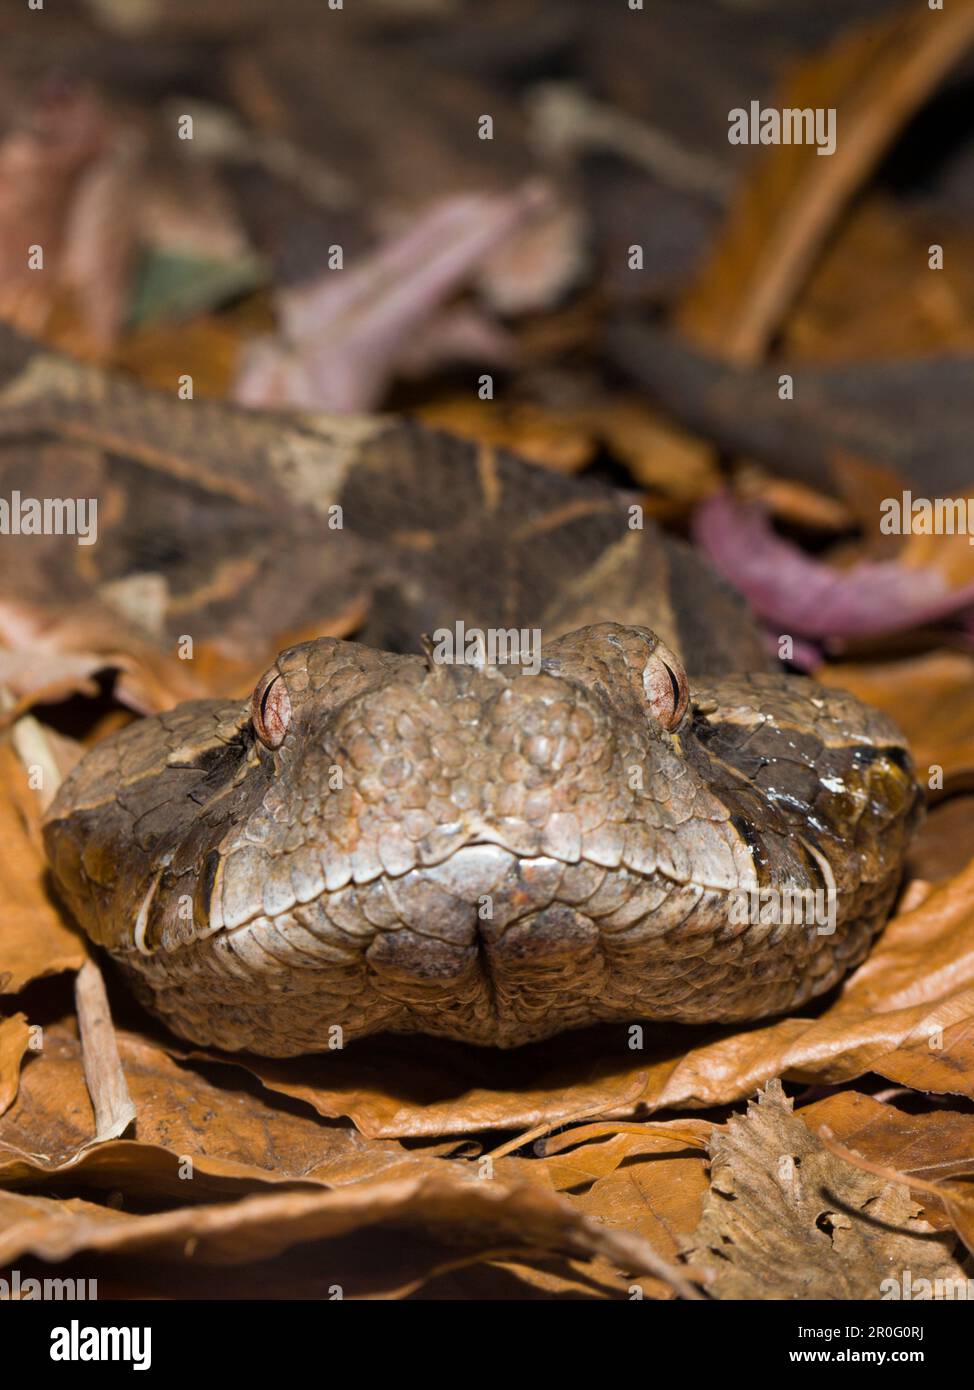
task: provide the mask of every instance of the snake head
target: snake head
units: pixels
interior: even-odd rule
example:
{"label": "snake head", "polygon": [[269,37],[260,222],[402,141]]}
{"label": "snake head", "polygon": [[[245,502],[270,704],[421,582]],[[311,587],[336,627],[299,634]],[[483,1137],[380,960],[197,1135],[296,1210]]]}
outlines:
{"label": "snake head", "polygon": [[[331,1028],[351,1037],[380,1030],[421,1031],[506,1047],[594,1021],[730,1022],[795,1009],[830,987],[864,954],[889,909],[920,800],[907,748],[891,722],[849,697],[797,677],[758,674],[690,684],[677,654],[649,629],[609,623],[568,632],[528,660],[499,663],[394,655],[328,637],[285,650],[245,704],[204,700],[140,722],[100,744],[66,780],[44,834],[57,880],[80,922],[123,963],[148,1003],[181,1033],[200,1042],[286,1055],[327,1048]],[[793,891],[831,896],[831,927],[734,915],[740,897]]]}

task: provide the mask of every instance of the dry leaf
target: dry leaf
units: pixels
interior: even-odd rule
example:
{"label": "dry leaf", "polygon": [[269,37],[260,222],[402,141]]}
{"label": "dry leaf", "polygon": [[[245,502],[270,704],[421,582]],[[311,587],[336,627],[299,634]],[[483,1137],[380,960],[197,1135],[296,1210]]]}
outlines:
{"label": "dry leaf", "polygon": [[959,794],[938,802],[930,808],[910,849],[907,860],[907,877],[915,881],[923,880],[930,884],[948,879],[961,871],[966,863],[974,857],[974,798],[969,794]]}
{"label": "dry leaf", "polygon": [[18,1013],[12,1016],[0,1019],[0,1116],[4,1115],[17,1097],[22,1059],[27,1049],[30,1037],[30,1031],[25,1014]]}
{"label": "dry leaf", "polygon": [[407,1150],[393,1141],[366,1141],[353,1127],[323,1123],[311,1115],[294,1115],[238,1087],[221,1087],[172,1061],[157,1045],[123,1030],[117,1035],[120,1055],[137,1116],[133,1138],[90,1147],[95,1124],[85,1081],[78,1038],[68,1026],[57,1024],[44,1030],[42,1051],[30,1055],[16,1103],[0,1122],[0,1180],[6,1186],[42,1183],[67,1169],[77,1168],[87,1186],[115,1190],[128,1197],[205,1201],[239,1194],[266,1184],[305,1181],[333,1186],[393,1172],[400,1164],[431,1170],[434,1157],[450,1145]]}
{"label": "dry leaf", "polygon": [[[852,207],[824,249],[821,260],[785,321],[781,345],[784,354],[813,362],[845,362],[889,356],[909,356],[946,350],[967,351],[974,349],[974,239],[964,227],[930,226],[907,214],[889,197],[874,193]],[[943,270],[930,271],[930,245],[935,243],[945,245]]]}
{"label": "dry leaf", "polygon": [[[865,1173],[869,1173],[886,1181],[901,1184],[908,1189],[921,1194],[941,1205],[949,1217],[955,1231],[961,1236],[969,1251],[974,1254],[974,1188],[956,1182],[944,1183],[933,1183],[916,1176],[907,1176],[896,1169],[870,1161],[856,1151],[838,1143],[826,1127],[821,1127],[819,1136],[831,1153]],[[971,1161],[968,1159],[964,1176],[970,1176]],[[961,1287],[966,1287],[966,1281],[961,1280]]]}
{"label": "dry leaf", "polygon": [[458,195],[435,206],[356,268],[326,272],[318,281],[281,293],[282,334],[280,340],[257,340],[246,347],[233,393],[237,402],[254,407],[284,406],[351,411],[375,408],[416,335],[473,274],[490,252],[509,239],[516,229],[548,206],[551,193],[542,185],[531,183],[508,195]]}
{"label": "dry leaf", "polygon": [[654,490],[682,505],[699,501],[719,485],[720,479],[714,449],[654,412],[636,397],[621,397],[608,402],[604,409],[593,409],[592,424],[612,452],[624,463],[638,483]]}
{"label": "dry leaf", "polygon": [[829,229],[899,130],[974,43],[974,3],[959,0],[940,13],[922,5],[849,31],[824,53],[805,62],[771,107],[836,109],[837,143],[831,157],[819,158],[816,144],[777,145],[739,197],[714,255],[685,299],[678,318],[681,329],[697,343],[740,365],[759,360],[805,279]]}
{"label": "dry leaf", "polygon": [[91,1142],[97,1144],[122,1136],[136,1117],[118,1053],[118,1047],[103,979],[100,970],[92,959],[84,963],[75,980],[75,999],[82,1050],[85,1077],[95,1116],[95,1134]]}
{"label": "dry leaf", "polygon": [[735,1116],[714,1132],[711,1143],[711,1188],[700,1224],[684,1250],[686,1260],[706,1274],[708,1291],[717,1298],[857,1299],[878,1300],[884,1295],[884,1281],[909,1269],[915,1278],[964,1279],[962,1268],[950,1257],[953,1238],[935,1236],[932,1227],[921,1219],[907,1189],[880,1180],[837,1159],[795,1114],[779,1083],[773,1080],[749,1107],[746,1118]]}
{"label": "dry leaf", "polygon": [[523,1131],[575,1118],[580,1112],[624,1112],[642,1086],[644,1067],[633,1068],[624,1029],[566,1034],[552,1042],[501,1053],[423,1036],[368,1038],[340,1053],[279,1061],[247,1055],[235,1057],[192,1050],[174,1040],[166,1044],[174,1055],[245,1068],[268,1088],[304,1102],[326,1118],[348,1117],[368,1137],[430,1137],[493,1130]]}
{"label": "dry leaf", "polygon": [[576,472],[590,461],[596,451],[597,443],[588,421],[570,412],[556,411],[530,402],[510,404],[498,401],[482,401],[464,394],[422,407],[417,413],[426,425],[497,447],[509,449],[534,462],[561,472]]}
{"label": "dry leaf", "polygon": [[27,775],[10,746],[0,746],[0,900],[4,930],[0,934],[0,993],[15,993],[33,979],[80,968],[88,955],[81,936],[69,929],[48,895],[45,884],[47,868],[36,830],[40,812],[34,794],[27,786]]}
{"label": "dry leaf", "polygon": [[[558,1136],[560,1142],[578,1145],[545,1158],[545,1165],[556,1189],[568,1193],[577,1208],[608,1226],[633,1231],[647,1238],[667,1261],[677,1261],[681,1247],[680,1238],[689,1236],[700,1219],[702,1204],[708,1185],[705,1152],[712,1124],[690,1119],[645,1126],[627,1125],[614,1122],[571,1129]],[[640,1280],[644,1293],[652,1297],[672,1297],[672,1289],[658,1280]]]}
{"label": "dry leaf", "polygon": [[322,1193],[301,1191],[249,1196],[236,1202],[197,1206],[138,1217],[76,1199],[60,1201],[0,1191],[0,1267],[29,1254],[51,1261],[66,1260],[79,1251],[152,1254],[155,1258],[221,1264],[265,1260],[304,1242],[328,1240],[381,1225],[421,1229],[426,1234],[480,1250],[564,1254],[585,1258],[600,1255],[636,1274],[664,1275],[686,1298],[696,1296],[692,1286],[679,1270],[669,1270],[644,1239],[626,1232],[609,1230],[575,1210],[567,1200],[528,1183],[504,1183],[449,1169],[444,1174],[369,1180]]}
{"label": "dry leaf", "polygon": [[62,652],[41,647],[22,647],[16,650],[0,649],[0,685],[11,692],[16,702],[6,717],[15,718],[36,703],[56,703],[75,694],[94,696],[98,688],[95,678],[104,667],[104,659],[92,653],[78,652]]}
{"label": "dry leaf", "polygon": [[755,612],[781,632],[814,639],[868,638],[933,623],[969,610],[974,604],[974,576],[955,589],[940,568],[915,568],[900,560],[880,561],[862,560],[845,570],[814,558],[776,534],[762,508],[752,504],[738,503],[730,492],[721,492],[702,502],[693,518],[694,539],[718,572],[746,596]]}
{"label": "dry leaf", "polygon": [[[916,1113],[851,1090],[846,1089],[795,1111],[814,1134],[824,1126],[841,1142],[874,1163],[899,1170],[906,1179],[913,1176],[936,1183],[974,1170],[974,1113],[964,1109],[933,1109]],[[924,1208],[923,1216],[939,1229],[950,1224],[940,1203],[926,1200],[924,1192],[913,1193]]]}

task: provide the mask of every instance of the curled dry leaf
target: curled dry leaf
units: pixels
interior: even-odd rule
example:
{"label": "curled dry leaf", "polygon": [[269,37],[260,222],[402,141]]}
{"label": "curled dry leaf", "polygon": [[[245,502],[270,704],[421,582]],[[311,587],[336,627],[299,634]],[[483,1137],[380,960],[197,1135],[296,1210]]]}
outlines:
{"label": "curled dry leaf", "polygon": [[864,1172],[835,1157],[816,1134],[797,1118],[778,1081],[771,1081],[743,1116],[735,1116],[713,1132],[711,1143],[711,1187],[701,1222],[684,1251],[685,1259],[705,1277],[708,1290],[716,1298],[881,1299],[888,1280],[910,1269],[914,1278],[963,1279],[963,1271],[951,1256],[952,1235],[939,1236],[920,1217],[907,1189]]}
{"label": "curled dry leaf", "polygon": [[684,332],[728,359],[743,364],[759,360],[810,270],[826,236],[847,203],[906,121],[974,44],[974,5],[965,0],[952,6],[950,15],[919,6],[884,17],[842,35],[836,44],[802,64],[772,107],[834,109],[840,137],[830,158],[819,158],[815,143],[777,144],[738,198],[716,250],[682,304],[679,321]]}
{"label": "curled dry leaf", "polygon": [[519,403],[472,401],[469,394],[444,399],[423,408],[417,413],[426,425],[493,446],[509,449],[534,462],[557,471],[574,473],[590,462],[596,452],[597,441],[587,421],[564,411],[551,410],[532,402]]}
{"label": "curled dry leaf", "polygon": [[[665,1210],[668,1230],[675,1220],[668,1205],[679,1199],[686,1208],[697,1190],[659,1164],[612,1186],[584,1191],[599,1174],[610,1178],[617,1165],[633,1167],[644,1157],[679,1151],[706,1126],[690,1120],[677,1127],[655,1126],[622,1136],[620,1144],[587,1141],[605,1137],[594,1126],[579,1131],[580,1154],[530,1160],[492,1157],[488,1168],[476,1157],[445,1162],[452,1143],[405,1148],[394,1141],[366,1140],[351,1125],[325,1124],[311,1115],[292,1114],[250,1090],[220,1086],[175,1063],[153,1043],[123,1031],[118,1034],[121,1059],[138,1114],[135,1138],[90,1146],[91,1118],[77,1039],[70,1028],[60,1023],[46,1030],[43,1051],[31,1057],[16,1104],[0,1123],[0,1182],[5,1187],[39,1189],[70,1169],[86,1188],[113,1192],[115,1200],[205,1202],[235,1198],[273,1185],[345,1187],[381,1179],[447,1176],[535,1186],[547,1193],[564,1188],[571,1206],[612,1227],[639,1232],[634,1209]],[[561,1276],[549,1276],[533,1262],[519,1264],[517,1277],[532,1286],[559,1282],[597,1297],[624,1296],[628,1285],[604,1253],[593,1261],[580,1255]],[[443,1260],[433,1252],[421,1275],[410,1275],[398,1259],[389,1262],[390,1291],[402,1295],[434,1275]],[[658,1276],[643,1276],[645,1292],[666,1297],[672,1287]],[[675,1246],[667,1236],[664,1254],[675,1255]],[[697,1213],[679,1229],[692,1229]],[[650,1221],[643,1233],[653,1240]]]}
{"label": "curled dry leaf", "polygon": [[930,275],[929,249],[945,231],[902,210],[892,198],[874,192],[852,207],[826,246],[820,262],[786,319],[781,347],[784,355],[811,362],[843,362],[942,351],[971,351],[974,347],[974,238],[966,228],[952,227],[948,235],[950,252],[940,273]]}
{"label": "curled dry leaf", "polygon": [[247,1068],[265,1087],[306,1103],[325,1118],[347,1117],[368,1137],[431,1137],[489,1130],[524,1131],[569,1120],[581,1113],[631,1113],[644,1067],[634,1067],[622,1030],[588,1031],[559,1038],[557,1046],[537,1045],[502,1055],[424,1036],[368,1039],[342,1053],[280,1061],[250,1056],[233,1057],[190,1050],[175,1041],[166,1045],[176,1055]]}
{"label": "curled dry leaf", "polygon": [[22,715],[12,726],[10,736],[12,746],[23,767],[30,770],[32,783],[36,786],[35,800],[31,806],[31,826],[35,840],[39,839],[39,822],[53,800],[64,777],[77,765],[84,753],[84,747],[77,741],[41,723],[31,715]]}
{"label": "curled dry leaf", "polygon": [[440,1174],[371,1179],[329,1191],[258,1194],[233,1203],[189,1207],[138,1217],[73,1198],[62,1202],[0,1191],[0,1266],[30,1254],[51,1261],[64,1260],[81,1251],[150,1254],[159,1259],[182,1260],[190,1254],[194,1263],[228,1264],[268,1259],[301,1243],[323,1241],[385,1225],[419,1228],[426,1235],[484,1251],[529,1252],[588,1258],[600,1255],[633,1273],[665,1277],[686,1298],[698,1296],[683,1272],[667,1267],[646,1240],[632,1233],[607,1229],[574,1209],[566,1199],[527,1183],[482,1180],[471,1173],[457,1174],[452,1168]]}
{"label": "curled dry leaf", "polygon": [[635,397],[623,397],[607,403],[605,409],[593,411],[593,425],[611,450],[625,465],[637,482],[681,506],[697,503],[719,486],[720,478],[715,452],[711,447],[649,409],[644,402]]}
{"label": "curled dry leaf", "polygon": [[[905,1184],[915,1177],[934,1184],[974,1171],[974,1114],[968,1109],[937,1108],[915,1113],[852,1090],[843,1090],[795,1111],[814,1134],[826,1127],[833,1136],[868,1161],[899,1171]],[[929,1200],[925,1191],[916,1189],[914,1195],[924,1208],[924,1217],[939,1229],[951,1224],[940,1200]]]}
{"label": "curled dry leaf", "polygon": [[0,934],[0,993],[15,993],[32,979],[80,968],[88,955],[81,936],[68,928],[46,890],[46,863],[37,833],[39,809],[34,792],[27,786],[27,773],[9,746],[0,746],[0,902],[2,906],[3,930]]}
{"label": "curled dry leaf", "polygon": [[92,959],[84,963],[75,980],[75,997],[85,1077],[95,1116],[95,1134],[91,1142],[96,1144],[122,1136],[136,1118],[136,1112],[130,1096],[118,1052],[118,1047],[103,979],[100,970]]}
{"label": "curled dry leaf", "polygon": [[[0,600],[0,638],[4,642],[3,667],[17,700],[9,715],[14,718],[33,705],[73,693],[89,696],[98,690],[92,679],[101,672],[116,672],[114,692],[120,702],[139,714],[156,713],[184,699],[197,698],[210,693],[197,668],[154,645],[109,602],[85,601],[72,605],[59,596],[57,605]],[[238,674],[232,661],[225,662],[231,676]]]}
{"label": "curled dry leaf", "polygon": [[[862,1171],[886,1180],[896,1182],[941,1204],[950,1219],[954,1229],[964,1242],[968,1250],[974,1253],[974,1188],[962,1189],[958,1183],[934,1183],[915,1175],[907,1176],[893,1168],[870,1161],[857,1152],[837,1142],[826,1125],[819,1130],[819,1137],[832,1154]],[[974,1159],[968,1158],[966,1166],[967,1176],[974,1165]]]}
{"label": "curled dry leaf", "polygon": [[290,405],[308,409],[362,410],[376,407],[404,355],[407,359],[418,333],[440,312],[447,300],[469,281],[477,267],[527,220],[547,208],[550,196],[543,185],[531,183],[508,195],[459,195],[438,204],[378,250],[359,267],[326,273],[320,280],[281,294],[282,339],[255,341],[245,352],[233,395],[242,404],[261,407]]}
{"label": "curled dry leaf", "polygon": [[[923,1207],[924,1218],[939,1230],[952,1226],[970,1249],[974,1236],[970,1197],[954,1184],[946,1189],[945,1181],[974,1174],[974,1114],[968,1109],[935,1109],[919,1113],[907,1112],[856,1091],[840,1091],[797,1112],[814,1134],[824,1129],[852,1150],[851,1163],[865,1161],[896,1171]],[[925,1186],[912,1186],[917,1179]]]}
{"label": "curled dry leaf", "polygon": [[916,569],[895,561],[862,561],[843,571],[813,558],[776,534],[761,507],[738,503],[725,491],[702,502],[694,517],[694,538],[720,573],[743,592],[759,615],[782,631],[814,640],[873,637],[931,623],[969,609],[974,603],[974,581],[952,590],[940,569]]}
{"label": "curled dry leaf", "polygon": [[[682,1237],[689,1237],[699,1220],[708,1183],[705,1156],[712,1125],[702,1120],[687,1119],[647,1125],[630,1125],[620,1122],[588,1125],[566,1131],[557,1137],[559,1149],[543,1160],[555,1188],[568,1194],[576,1207],[608,1226],[633,1231],[646,1238],[667,1261],[678,1261]],[[641,1286],[648,1297],[671,1297],[672,1289],[657,1280],[641,1280]]]}
{"label": "curled dry leaf", "polygon": [[96,675],[104,668],[104,659],[92,653],[59,651],[22,647],[16,650],[0,649],[0,685],[10,692],[16,702],[7,713],[7,719],[16,718],[34,703],[55,703],[76,694],[91,696],[97,693]]}
{"label": "curled dry leaf", "polygon": [[719,474],[711,448],[661,418],[635,396],[617,395],[566,406],[561,400],[554,406],[534,402],[471,401],[469,395],[444,398],[420,409],[417,413],[427,425],[512,451],[529,460],[558,471],[575,472],[590,463],[602,445],[629,470],[636,482],[658,494],[679,508],[698,501],[719,486]]}
{"label": "curled dry leaf", "polygon": [[19,1084],[21,1062],[28,1047],[30,1032],[25,1015],[20,1013],[0,1019],[0,1117],[5,1114],[17,1096]]}
{"label": "curled dry leaf", "polygon": [[397,1171],[399,1165],[431,1172],[435,1156],[450,1145],[408,1150],[393,1141],[367,1141],[351,1126],[323,1123],[312,1115],[294,1115],[244,1088],[217,1086],[195,1071],[177,1065],[153,1042],[122,1030],[117,1034],[119,1053],[137,1115],[134,1137],[91,1147],[94,1119],[86,1086],[79,1040],[71,1027],[57,1023],[44,1031],[44,1049],[30,1057],[17,1101],[0,1122],[0,1181],[4,1186],[41,1185],[67,1169],[77,1169],[87,1187],[111,1189],[146,1198],[203,1201],[241,1195],[267,1184],[306,1182],[334,1186]]}

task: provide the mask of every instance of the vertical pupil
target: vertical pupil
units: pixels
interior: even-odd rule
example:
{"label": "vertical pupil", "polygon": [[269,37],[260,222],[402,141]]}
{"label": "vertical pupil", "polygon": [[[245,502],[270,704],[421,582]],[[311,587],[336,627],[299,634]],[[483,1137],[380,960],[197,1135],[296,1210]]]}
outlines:
{"label": "vertical pupil", "polygon": [[270,694],[277,681],[271,681],[264,693],[263,697],[261,701],[260,710],[262,720],[266,728],[269,706]]}

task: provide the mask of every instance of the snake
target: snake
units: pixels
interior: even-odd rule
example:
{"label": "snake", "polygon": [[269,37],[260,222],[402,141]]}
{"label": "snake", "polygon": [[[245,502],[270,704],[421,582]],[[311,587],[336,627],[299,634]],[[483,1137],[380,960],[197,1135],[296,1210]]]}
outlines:
{"label": "snake", "polygon": [[[772,659],[753,615],[692,547],[656,526],[635,496],[608,480],[556,474],[498,447],[460,439],[404,418],[249,412],[216,400],[185,401],[32,345],[5,330],[0,337],[0,477],[5,489],[100,497],[98,544],[5,536],[0,571],[6,602],[35,602],[55,576],[63,611],[110,611],[120,647],[132,635],[165,651],[186,631],[261,654],[274,631],[315,630],[271,647],[256,685],[223,698],[194,698],[138,719],[95,744],[63,780],[42,829],[56,894],[89,938],[111,958],[138,998],[180,1037],[198,1045],[281,1058],[331,1050],[368,1035],[421,1033],[487,1048],[515,1048],[593,1024],[738,1025],[799,1010],[828,994],[865,956],[893,906],[923,802],[908,744],[889,717]],[[318,636],[327,606],[359,615],[346,633]]]}
{"label": "snake", "polygon": [[[739,1023],[796,1009],[832,988],[864,956],[890,910],[920,799],[908,749],[890,720],[851,696],[795,676],[755,671],[690,682],[681,658],[649,628],[604,622],[574,630],[544,645],[538,661],[446,661],[325,637],[285,649],[245,702],[197,700],[134,724],[98,744],[66,779],[44,828],[49,854],[62,894],[92,939],[109,950],[146,1004],[182,1036],[202,1044],[280,1057],[319,1051],[374,1032],[420,1032],[485,1046],[513,1047],[596,1022]],[[768,912],[776,903],[819,910]]]}

